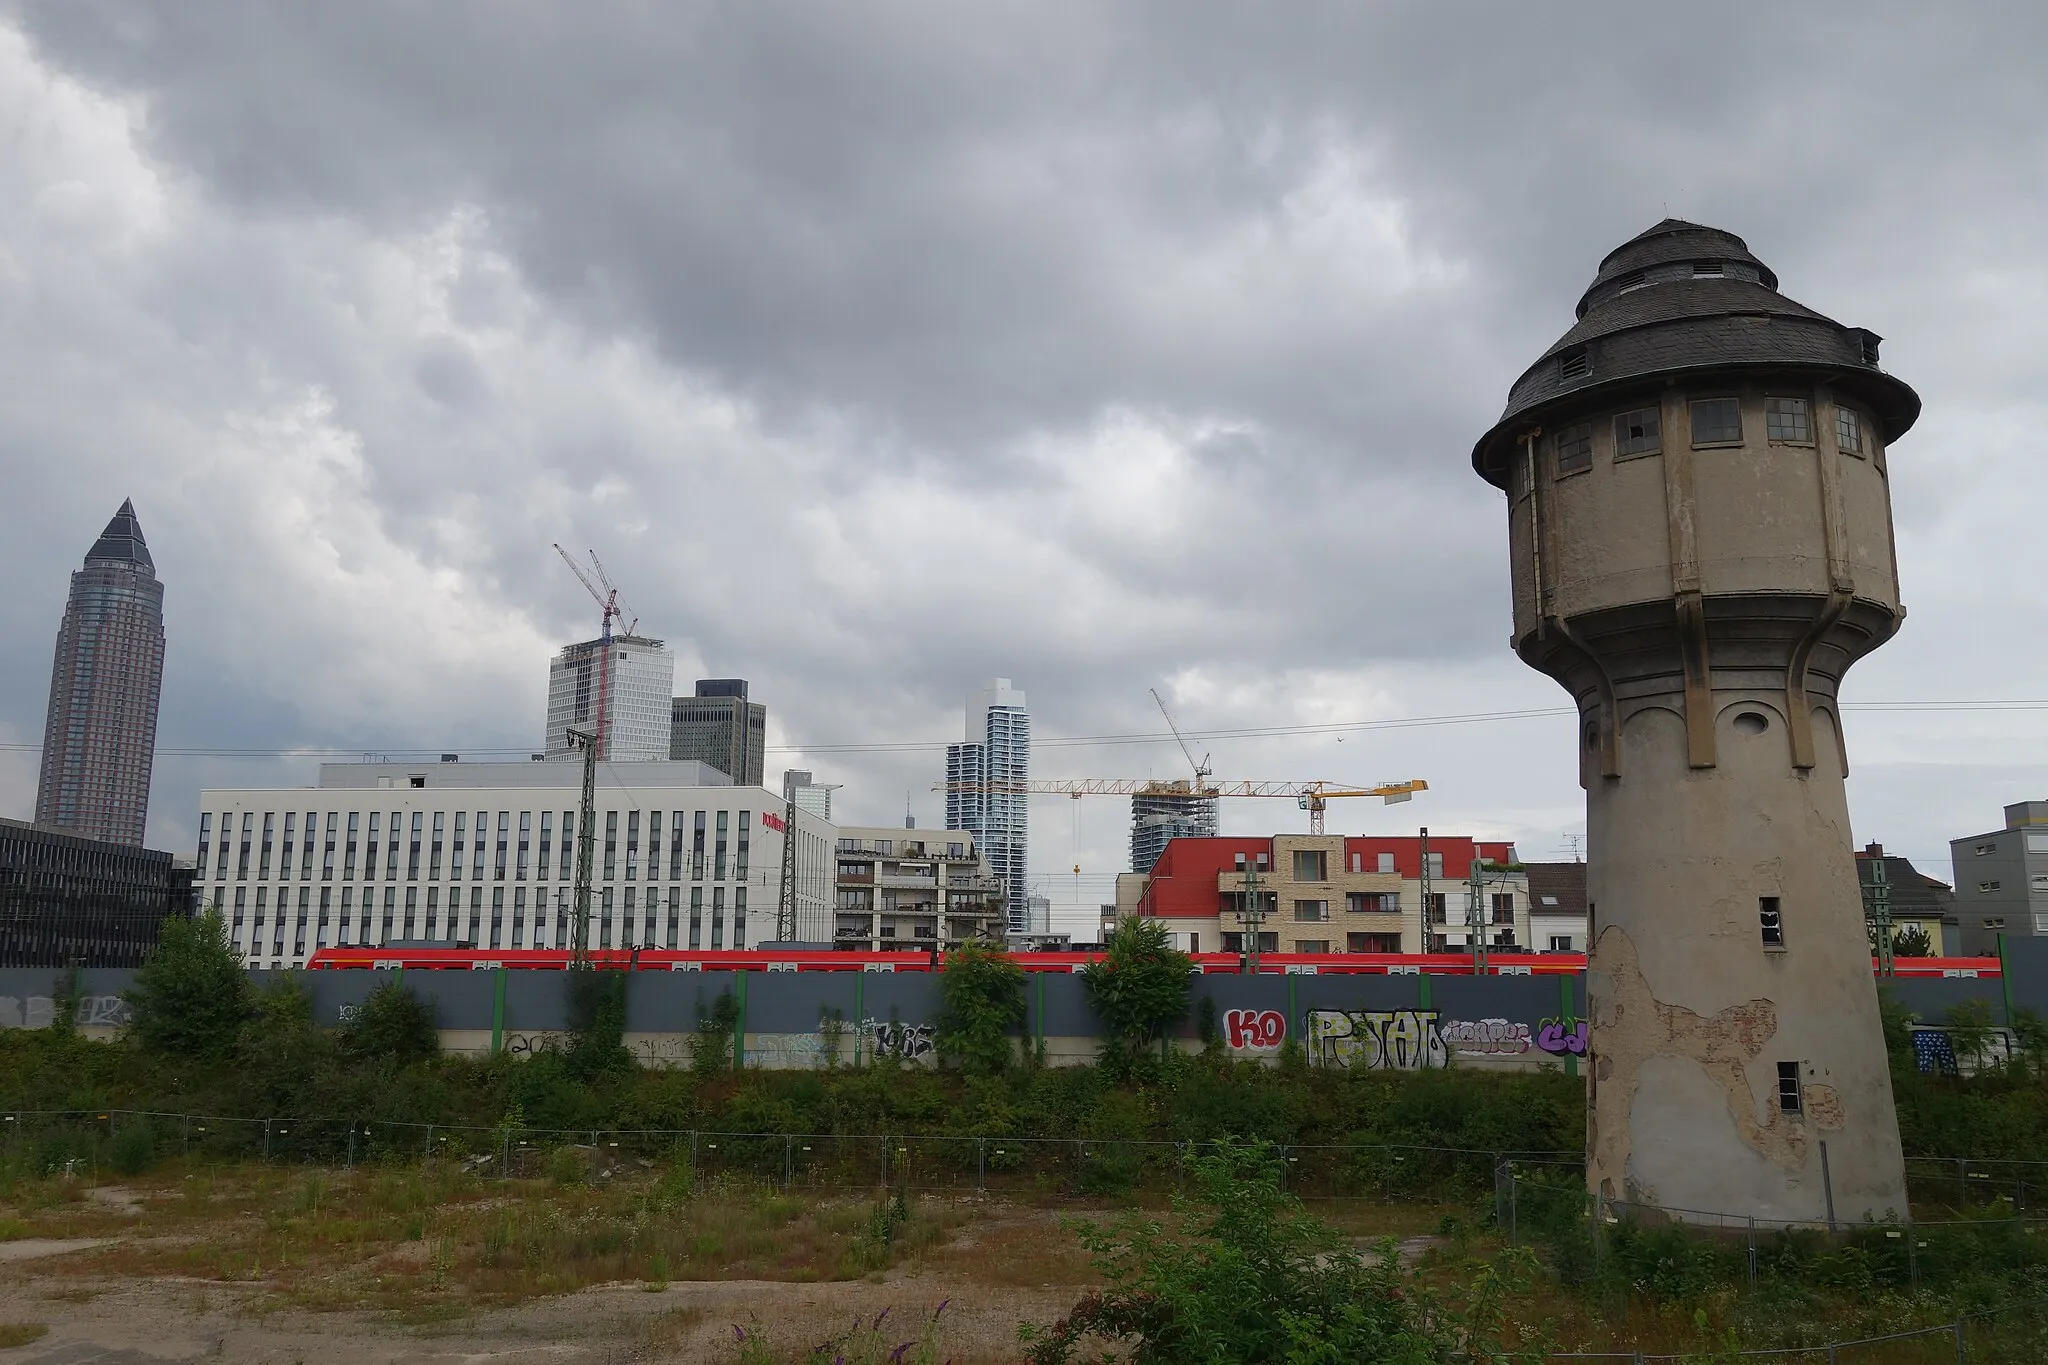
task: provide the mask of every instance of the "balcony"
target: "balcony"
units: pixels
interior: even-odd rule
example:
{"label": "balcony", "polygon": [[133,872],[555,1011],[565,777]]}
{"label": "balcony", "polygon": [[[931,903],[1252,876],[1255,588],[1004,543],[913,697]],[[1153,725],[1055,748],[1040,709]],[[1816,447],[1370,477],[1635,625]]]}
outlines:
{"label": "balcony", "polygon": [[966,876],[950,878],[945,884],[945,889],[952,891],[991,892],[998,892],[1002,890],[1002,879],[992,876]]}
{"label": "balcony", "polygon": [[876,884],[886,888],[902,888],[913,889],[936,888],[939,884],[935,876],[926,876],[910,875],[899,872],[878,874],[875,879]]}

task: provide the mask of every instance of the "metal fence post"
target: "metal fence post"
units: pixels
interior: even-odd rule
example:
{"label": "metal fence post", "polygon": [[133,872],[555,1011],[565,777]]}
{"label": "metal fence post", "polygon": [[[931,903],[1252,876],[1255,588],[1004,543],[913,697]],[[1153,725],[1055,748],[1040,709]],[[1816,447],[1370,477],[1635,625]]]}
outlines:
{"label": "metal fence post", "polygon": [[1955,1353],[1957,1365],[1966,1365],[1967,1355],[1964,1331],[1964,1321],[1960,1316],[1954,1325],[1954,1333]]}
{"label": "metal fence post", "polygon": [[1509,1221],[1509,1246],[1518,1246],[1518,1199],[1517,1178],[1510,1162],[1508,1173]]}
{"label": "metal fence post", "polygon": [[270,1138],[271,1120],[267,1117],[263,1122],[262,1153],[262,1159],[267,1163],[270,1153]]}
{"label": "metal fence post", "polygon": [[1747,1217],[1747,1279],[1751,1289],[1755,1287],[1757,1279],[1758,1257],[1756,1238],[1756,1222],[1753,1214]]}
{"label": "metal fence post", "polygon": [[985,1164],[986,1142],[985,1138],[976,1138],[977,1146],[977,1192],[985,1192]]}
{"label": "metal fence post", "polygon": [[1957,1206],[1959,1212],[1967,1206],[1967,1188],[1966,1165],[1965,1158],[1955,1158],[1958,1199]]}

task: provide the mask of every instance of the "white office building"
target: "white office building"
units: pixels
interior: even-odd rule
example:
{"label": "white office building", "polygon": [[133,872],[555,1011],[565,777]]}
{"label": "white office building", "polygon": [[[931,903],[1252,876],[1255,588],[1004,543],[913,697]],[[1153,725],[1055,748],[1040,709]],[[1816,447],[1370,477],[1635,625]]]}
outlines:
{"label": "white office building", "polygon": [[1008,784],[1022,784],[1029,776],[1030,721],[1024,692],[1013,688],[1008,678],[997,678],[967,701],[965,743],[948,745],[946,827],[969,832],[995,875],[1004,881],[1007,929],[1012,936],[1028,933],[1028,796],[1021,789],[1005,790]]}
{"label": "white office building", "polygon": [[833,784],[819,784],[814,781],[814,773],[807,770],[785,770],[783,777],[783,788],[786,801],[793,799],[799,810],[808,811],[827,821],[831,820],[831,793],[838,788]]}
{"label": "white office building", "polygon": [[[252,966],[301,966],[318,947],[403,943],[502,949],[571,947],[580,763],[327,764],[314,787],[203,791],[196,886],[203,904],[220,909],[235,944]],[[764,788],[731,786],[718,771],[691,761],[599,764],[594,807],[588,947],[732,950],[775,939],[785,803]],[[798,940],[831,937],[836,832],[830,823],[801,810],[796,814]]]}
{"label": "white office building", "polygon": [[548,759],[567,759],[578,755],[567,737],[570,729],[595,732],[600,694],[605,696],[606,757],[614,761],[640,762],[670,759],[671,743],[674,660],[663,641],[632,635],[614,637],[608,664],[601,639],[565,646],[550,664],[547,720],[544,751]]}

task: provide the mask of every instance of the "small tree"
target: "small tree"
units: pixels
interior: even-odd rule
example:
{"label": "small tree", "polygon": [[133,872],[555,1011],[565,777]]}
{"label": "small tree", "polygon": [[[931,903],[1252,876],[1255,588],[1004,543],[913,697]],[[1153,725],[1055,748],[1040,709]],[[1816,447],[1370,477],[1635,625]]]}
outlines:
{"label": "small tree", "polygon": [[1924,928],[1917,924],[1909,924],[1895,935],[1893,941],[1893,952],[1896,957],[1930,957],[1935,955],[1931,938]]}
{"label": "small tree", "polygon": [[402,984],[394,980],[376,986],[358,1008],[354,1018],[341,1027],[339,1041],[344,1054],[354,1059],[390,1057],[402,1065],[433,1059],[439,1055],[440,1043],[434,1008]]}
{"label": "small tree", "polygon": [[1085,996],[1104,1029],[1106,1061],[1125,1065],[1149,1044],[1162,1038],[1187,1015],[1191,997],[1191,958],[1172,948],[1169,930],[1156,921],[1132,917],[1121,921],[1109,936],[1103,955],[1088,964],[1081,974]]}
{"label": "small tree", "polygon": [[224,1060],[233,1052],[239,1033],[252,1008],[252,986],[217,908],[194,918],[173,917],[165,921],[159,945],[149,953],[124,998],[131,1011],[130,1033],[146,1051],[202,1060]]}
{"label": "small tree", "polygon": [[565,1060],[571,1075],[584,1082],[635,1069],[634,1058],[623,1042],[626,1018],[626,1002],[629,972],[605,971],[578,965],[567,972],[571,1039]]}
{"label": "small tree", "polygon": [[994,1075],[1008,1068],[1016,1058],[1012,1032],[1021,1029],[1026,1019],[1023,970],[1001,946],[969,941],[946,955],[939,982],[941,1006],[935,1029],[935,1043],[941,1057],[973,1075]]}

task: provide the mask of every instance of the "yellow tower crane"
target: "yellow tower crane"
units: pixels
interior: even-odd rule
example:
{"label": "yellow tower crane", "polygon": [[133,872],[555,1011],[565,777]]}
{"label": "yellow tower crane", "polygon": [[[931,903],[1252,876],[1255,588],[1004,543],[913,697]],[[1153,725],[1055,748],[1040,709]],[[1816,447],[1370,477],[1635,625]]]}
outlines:
{"label": "yellow tower crane", "polygon": [[1386,805],[1411,800],[1416,792],[1428,790],[1428,783],[1420,779],[1384,783],[1367,787],[1321,780],[1293,781],[1193,782],[1182,780],[1081,778],[1073,779],[936,783],[933,791],[1066,795],[1075,799],[1092,795],[1195,800],[1227,797],[1295,799],[1299,807],[1310,812],[1311,834],[1324,834],[1326,802],[1335,798],[1380,797]]}

